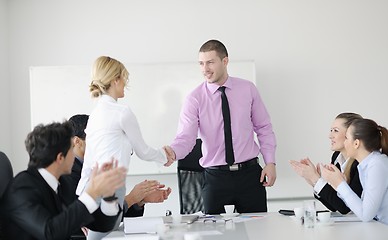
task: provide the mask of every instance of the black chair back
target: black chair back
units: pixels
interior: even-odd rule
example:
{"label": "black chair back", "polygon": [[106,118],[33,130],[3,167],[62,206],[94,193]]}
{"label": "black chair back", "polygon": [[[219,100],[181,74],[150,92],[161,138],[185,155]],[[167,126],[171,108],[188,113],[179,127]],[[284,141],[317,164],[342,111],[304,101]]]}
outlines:
{"label": "black chair back", "polygon": [[[6,154],[0,151],[0,204],[4,193],[10,181],[12,180],[13,176],[13,171],[11,163],[9,159],[6,155]],[[5,237],[3,233],[3,221],[2,217],[3,215],[2,210],[3,212],[3,206],[0,205],[0,239],[5,239]]]}
{"label": "black chair back", "polygon": [[4,152],[0,152],[0,199],[1,199],[7,187],[9,182],[12,180],[13,176],[13,171],[11,163],[9,159]]}
{"label": "black chair back", "polygon": [[202,191],[204,168],[200,167],[199,160],[202,156],[201,146],[202,142],[200,139],[197,139],[196,144],[193,149],[185,158],[178,161],[178,167],[177,165],[178,175],[179,196],[180,200],[180,214],[190,214],[195,213],[200,211],[204,212],[204,208],[202,195]]}

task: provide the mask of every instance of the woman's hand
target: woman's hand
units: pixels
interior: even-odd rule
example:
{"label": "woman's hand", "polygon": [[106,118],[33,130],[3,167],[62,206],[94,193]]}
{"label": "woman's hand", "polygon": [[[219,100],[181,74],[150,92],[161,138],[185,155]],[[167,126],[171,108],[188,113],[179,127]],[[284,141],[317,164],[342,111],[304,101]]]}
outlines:
{"label": "woman's hand", "polygon": [[321,174],[324,180],[326,180],[336,191],[341,182],[345,181],[345,178],[343,174],[335,165],[331,164],[329,165],[322,165],[320,166],[321,172]]}
{"label": "woman's hand", "polygon": [[290,160],[289,162],[291,166],[296,173],[302,177],[312,186],[314,186],[320,177],[320,175],[315,166],[308,157],[299,161],[294,160]]}
{"label": "woman's hand", "polygon": [[174,150],[169,146],[164,146],[163,148],[166,154],[168,162],[163,165],[167,167],[168,167],[176,160],[176,156]]}

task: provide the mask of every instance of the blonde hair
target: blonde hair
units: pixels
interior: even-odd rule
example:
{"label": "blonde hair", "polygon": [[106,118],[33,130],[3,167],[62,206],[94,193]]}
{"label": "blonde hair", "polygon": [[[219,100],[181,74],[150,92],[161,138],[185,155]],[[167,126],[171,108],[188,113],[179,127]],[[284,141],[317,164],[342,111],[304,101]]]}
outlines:
{"label": "blonde hair", "polygon": [[119,61],[110,57],[106,56],[101,56],[95,60],[92,70],[92,79],[91,83],[89,87],[89,91],[91,92],[92,97],[98,97],[103,94],[105,94],[110,87],[111,86],[111,82],[119,78],[123,78],[125,82],[127,81],[129,74],[127,70],[123,64]]}

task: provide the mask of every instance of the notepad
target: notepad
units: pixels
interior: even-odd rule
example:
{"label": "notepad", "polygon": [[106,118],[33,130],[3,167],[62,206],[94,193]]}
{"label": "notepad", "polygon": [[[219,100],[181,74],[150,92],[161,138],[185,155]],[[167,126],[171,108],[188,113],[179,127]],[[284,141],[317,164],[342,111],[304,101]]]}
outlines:
{"label": "notepad", "polygon": [[334,212],[332,212],[331,215],[331,219],[335,222],[361,222],[361,221],[356,215],[352,213],[350,214],[344,215]]}
{"label": "notepad", "polygon": [[163,219],[162,217],[127,217],[129,218],[124,218],[124,232],[125,234],[146,233],[156,233],[157,231],[157,227],[158,225],[162,225],[164,224]]}

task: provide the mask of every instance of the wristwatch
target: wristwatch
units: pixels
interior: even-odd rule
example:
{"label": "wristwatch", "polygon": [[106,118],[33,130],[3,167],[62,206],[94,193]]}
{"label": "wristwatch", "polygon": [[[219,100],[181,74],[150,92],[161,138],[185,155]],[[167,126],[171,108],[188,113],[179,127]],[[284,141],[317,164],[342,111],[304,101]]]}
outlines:
{"label": "wristwatch", "polygon": [[108,202],[113,201],[118,199],[115,195],[114,193],[113,195],[108,197],[104,197],[103,200]]}

